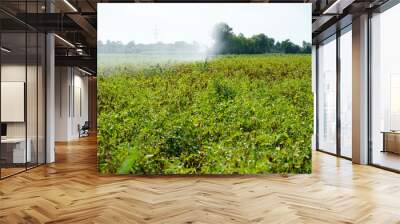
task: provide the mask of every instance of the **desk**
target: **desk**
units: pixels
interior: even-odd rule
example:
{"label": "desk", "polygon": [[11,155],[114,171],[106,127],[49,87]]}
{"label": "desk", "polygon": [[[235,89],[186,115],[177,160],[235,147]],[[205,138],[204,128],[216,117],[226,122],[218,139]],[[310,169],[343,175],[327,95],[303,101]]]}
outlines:
{"label": "desk", "polygon": [[21,163],[31,162],[31,148],[32,142],[30,138],[28,138],[26,142],[28,143],[26,149],[27,149],[25,153],[25,138],[7,138],[5,139],[1,139],[1,141],[2,159],[6,160],[6,163],[20,164]]}
{"label": "desk", "polygon": [[398,154],[400,154],[400,131],[386,131],[381,133],[383,133],[383,148],[382,152],[390,152]]}

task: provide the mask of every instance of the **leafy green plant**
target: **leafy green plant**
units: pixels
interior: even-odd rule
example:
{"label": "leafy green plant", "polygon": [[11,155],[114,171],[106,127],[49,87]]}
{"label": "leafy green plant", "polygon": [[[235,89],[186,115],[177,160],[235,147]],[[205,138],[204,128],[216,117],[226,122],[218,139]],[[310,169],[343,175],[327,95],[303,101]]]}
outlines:
{"label": "leafy green plant", "polygon": [[98,152],[99,172],[104,173],[167,174],[192,174],[307,173],[311,173],[311,138],[313,127],[313,96],[311,90],[311,55],[241,55],[217,57],[206,62],[162,63],[155,65],[120,64],[115,66],[99,66],[98,87]]}

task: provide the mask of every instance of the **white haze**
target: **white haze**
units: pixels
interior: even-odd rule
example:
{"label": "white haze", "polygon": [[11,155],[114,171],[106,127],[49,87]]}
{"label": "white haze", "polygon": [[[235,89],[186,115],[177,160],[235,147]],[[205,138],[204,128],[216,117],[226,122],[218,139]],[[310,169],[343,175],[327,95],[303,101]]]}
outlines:
{"label": "white haze", "polygon": [[[277,41],[281,41],[289,39],[294,43],[301,46],[303,40],[311,43],[311,4],[243,3],[174,3],[170,4],[162,3],[98,3],[98,40],[105,42],[108,40],[113,41],[120,41],[126,44],[132,40],[137,44],[148,44],[160,42],[167,43],[173,43],[177,41],[184,41],[188,43],[198,42],[201,46],[201,55],[199,52],[199,58],[204,57],[206,49],[212,47],[213,41],[211,35],[214,25],[223,21],[233,28],[234,34],[243,33],[247,38],[255,34],[263,33]],[[197,54],[189,58],[197,58]]]}

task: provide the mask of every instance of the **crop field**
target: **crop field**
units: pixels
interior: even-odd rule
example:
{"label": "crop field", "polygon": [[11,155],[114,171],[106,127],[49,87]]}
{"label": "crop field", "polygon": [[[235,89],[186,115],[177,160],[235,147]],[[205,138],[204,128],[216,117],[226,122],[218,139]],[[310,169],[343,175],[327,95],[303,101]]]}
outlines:
{"label": "crop field", "polygon": [[311,138],[313,130],[313,96],[311,90],[311,55],[247,55],[221,56],[204,61],[152,64],[143,65],[126,63],[115,65],[99,66],[98,85],[98,168],[101,173],[138,174],[255,174],[278,173],[311,173]]}

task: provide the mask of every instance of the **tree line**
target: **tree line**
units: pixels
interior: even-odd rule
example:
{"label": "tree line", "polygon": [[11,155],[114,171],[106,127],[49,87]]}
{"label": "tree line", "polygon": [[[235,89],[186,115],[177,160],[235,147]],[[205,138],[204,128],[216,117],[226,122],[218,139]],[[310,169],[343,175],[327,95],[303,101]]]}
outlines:
{"label": "tree line", "polygon": [[[303,41],[302,46],[300,46],[292,42],[288,39],[283,41],[276,41],[263,33],[257,34],[250,37],[245,37],[242,33],[236,34],[234,33],[232,28],[226,23],[220,23],[215,25],[212,35],[214,40],[214,44],[211,48],[207,50],[207,54],[255,54],[274,53],[307,54],[311,53],[311,43]],[[151,44],[137,44],[133,41],[125,44],[120,41],[105,41],[107,42],[97,41],[97,48],[99,53],[127,53],[150,54],[177,53],[198,53],[201,48],[200,44],[196,42],[190,43],[179,41],[172,43],[164,43],[160,42]]]}
{"label": "tree line", "polygon": [[149,44],[137,44],[133,41],[128,42],[130,43],[125,44],[120,41],[109,41],[104,42],[100,41],[97,42],[97,48],[98,52],[103,53],[126,53],[149,54],[153,54],[172,53],[176,52],[183,53],[189,53],[198,52],[199,44],[195,42],[193,43],[189,43],[182,41],[177,41],[173,43],[163,43],[161,42]]}
{"label": "tree line", "polygon": [[278,40],[276,43],[274,39],[269,37],[262,33],[254,35],[248,38],[241,33],[237,34],[234,33],[232,28],[228,24],[224,23],[219,23],[214,27],[213,34],[213,38],[215,42],[213,49],[215,54],[251,54],[274,53],[300,53],[307,54],[311,53],[311,43],[303,41],[302,46],[297,45],[288,39],[280,42]]}

